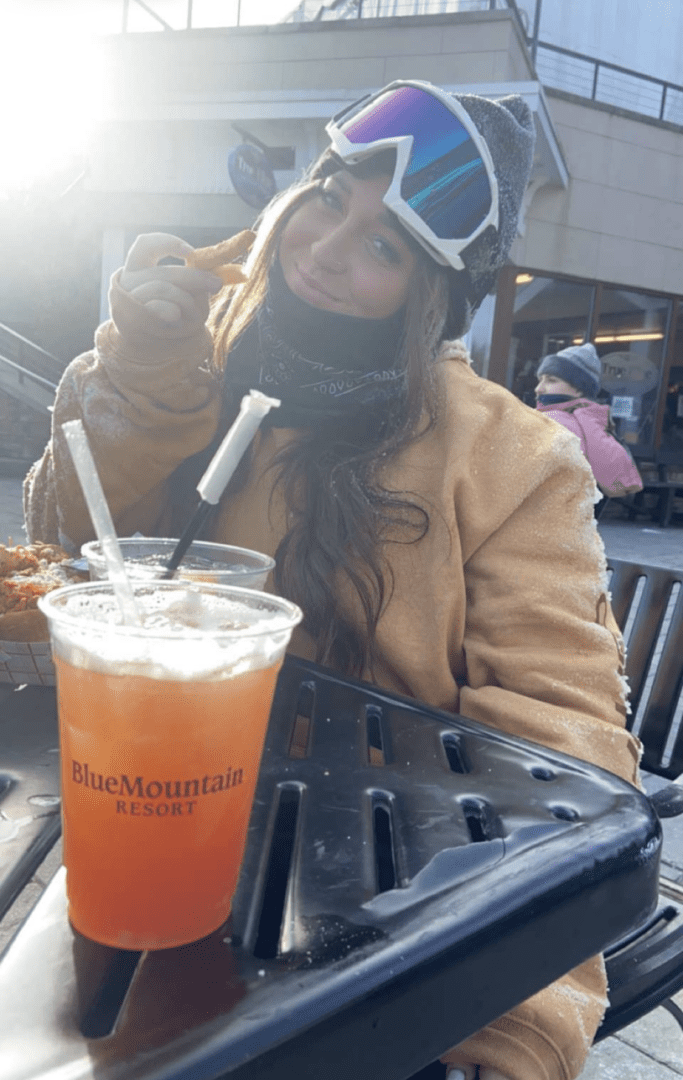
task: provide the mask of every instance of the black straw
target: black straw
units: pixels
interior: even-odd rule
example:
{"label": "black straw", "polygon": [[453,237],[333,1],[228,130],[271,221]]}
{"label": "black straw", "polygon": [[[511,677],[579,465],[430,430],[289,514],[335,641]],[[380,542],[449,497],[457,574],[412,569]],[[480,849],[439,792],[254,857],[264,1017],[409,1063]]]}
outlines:
{"label": "black straw", "polygon": [[195,538],[208,518],[210,511],[214,509],[215,504],[205,500],[201,500],[181,536],[167,564],[165,571],[161,576],[161,580],[167,580],[173,578],[178,567],[192,542]]}

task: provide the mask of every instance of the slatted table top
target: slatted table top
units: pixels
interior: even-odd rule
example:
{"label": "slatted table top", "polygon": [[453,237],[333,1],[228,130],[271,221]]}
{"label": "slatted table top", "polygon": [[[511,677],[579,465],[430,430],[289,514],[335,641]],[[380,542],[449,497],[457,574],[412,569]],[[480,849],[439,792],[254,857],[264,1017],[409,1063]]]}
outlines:
{"label": "slatted table top", "polygon": [[[381,692],[291,657],[280,674],[233,915],[224,928],[195,945],[140,956],[98,946],[75,933],[67,922],[63,871],[58,874],[0,960],[0,1053],[4,1080],[212,1080],[326,1076],[326,1080],[403,1080],[451,1046],[597,951],[647,916],[656,903],[661,830],[647,800],[625,782],[601,770],[457,717]],[[34,814],[35,795],[54,796],[56,731],[54,694],[42,687],[0,694],[0,773],[7,778],[2,807],[8,818],[31,817],[7,847],[0,845],[0,897],[8,897],[28,874],[38,846],[54,841],[57,817]]]}

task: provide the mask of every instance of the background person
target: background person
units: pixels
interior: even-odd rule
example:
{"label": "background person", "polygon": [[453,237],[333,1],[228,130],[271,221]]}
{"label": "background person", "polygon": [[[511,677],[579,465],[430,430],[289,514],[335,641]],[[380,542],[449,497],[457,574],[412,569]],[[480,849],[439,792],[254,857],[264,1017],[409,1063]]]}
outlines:
{"label": "background person", "polygon": [[[188,257],[192,249],[178,238],[159,233],[138,238],[110,288],[112,320],[98,328],[94,350],[72,361],[57,391],[51,441],[25,481],[25,508],[30,539],[61,539],[76,550],[93,532],[60,425],[77,417],[84,423],[119,534],[179,535],[196,501],[195,483],[248,388],[259,388],[283,401],[264,422],[210,523],[207,538],[260,550],[277,557],[274,588],[301,605],[306,621],[292,639],[292,652],[395,691],[597,763],[637,784],[638,743],[625,729],[622,641],[607,602],[604,552],[592,516],[593,479],[574,439],[498,386],[476,377],[459,337],[507,258],[530,171],[534,141],[531,114],[520,98],[453,97],[425,84],[393,84],[327,125],[332,144],[301,182],[273,202],[258,225],[246,284],[221,291],[205,324],[218,279],[185,266],[159,265],[164,256]],[[607,1002],[603,959],[595,957],[446,1054],[447,1062],[482,1080],[569,1080],[579,1074]]]}
{"label": "background person", "polygon": [[579,438],[582,451],[589,462],[600,491],[607,497],[616,497],[638,492],[643,488],[642,479],[628,450],[615,438],[609,405],[598,403],[595,399],[599,392],[602,372],[601,363],[594,346],[590,342],[577,346],[572,346],[544,358],[538,368],[538,381],[536,387],[537,409],[565,427]]}

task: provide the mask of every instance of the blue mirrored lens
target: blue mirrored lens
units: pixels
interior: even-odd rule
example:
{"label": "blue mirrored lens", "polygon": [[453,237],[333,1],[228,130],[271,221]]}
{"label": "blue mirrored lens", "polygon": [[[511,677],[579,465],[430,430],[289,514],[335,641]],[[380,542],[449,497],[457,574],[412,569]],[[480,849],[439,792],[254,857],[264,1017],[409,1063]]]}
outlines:
{"label": "blue mirrored lens", "polygon": [[350,142],[358,144],[370,143],[380,139],[412,135],[413,143],[409,162],[401,181],[401,195],[437,237],[444,239],[467,239],[485,219],[490,210],[492,198],[487,170],[476,145],[459,119],[439,100],[420,88],[407,86],[390,91],[373,101],[347,124],[341,123],[341,130]]}

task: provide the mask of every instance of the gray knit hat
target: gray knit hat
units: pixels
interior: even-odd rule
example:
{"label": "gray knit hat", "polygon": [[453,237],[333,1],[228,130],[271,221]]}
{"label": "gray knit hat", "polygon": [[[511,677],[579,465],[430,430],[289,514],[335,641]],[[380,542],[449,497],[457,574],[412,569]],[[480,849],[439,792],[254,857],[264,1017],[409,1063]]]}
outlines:
{"label": "gray knit hat", "polygon": [[497,229],[492,226],[485,230],[461,255],[471,284],[466,293],[471,308],[476,309],[495,283],[497,275],[505,263],[516,234],[517,224],[522,202],[532,169],[535,140],[535,131],[531,110],[520,96],[512,95],[493,100],[469,94],[454,94],[455,98],[467,111],[486,142],[492,158],[499,189],[499,224]]}
{"label": "gray knit hat", "polygon": [[595,399],[600,388],[602,373],[601,361],[592,343],[586,343],[579,346],[571,346],[544,358],[538,368],[537,375],[554,375],[568,383],[586,397]]}

